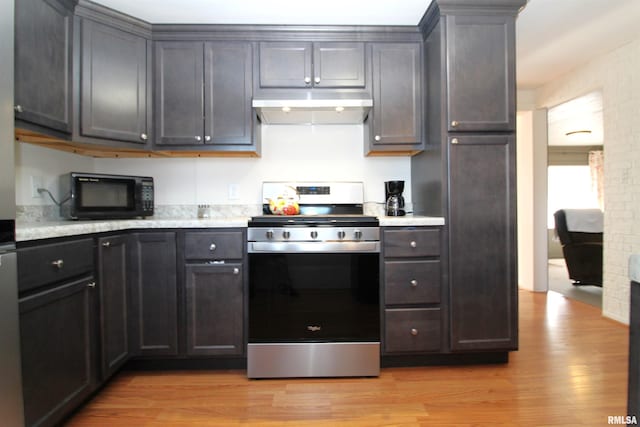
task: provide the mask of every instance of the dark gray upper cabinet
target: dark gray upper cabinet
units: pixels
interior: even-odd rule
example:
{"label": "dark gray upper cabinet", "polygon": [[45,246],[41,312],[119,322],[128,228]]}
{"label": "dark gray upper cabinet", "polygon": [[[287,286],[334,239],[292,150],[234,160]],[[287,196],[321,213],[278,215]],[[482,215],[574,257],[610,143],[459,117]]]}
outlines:
{"label": "dark gray upper cabinet", "polygon": [[186,333],[187,353],[191,355],[244,355],[243,267],[241,263],[228,263],[226,264],[202,264],[186,265],[185,269],[186,303],[187,320],[186,325]]}
{"label": "dark gray upper cabinet", "polygon": [[128,277],[129,253],[128,235],[123,235],[108,237],[104,237],[97,240],[97,258],[99,301],[100,306],[101,356],[102,379],[105,379],[114,374],[128,359],[130,355],[129,346],[129,282]]}
{"label": "dark gray upper cabinet", "polygon": [[168,232],[135,233],[133,243],[133,256],[135,262],[131,269],[131,318],[130,328],[132,346],[138,355],[178,355],[178,326],[177,307],[178,303],[176,255],[176,242],[175,233]]}
{"label": "dark gray upper cabinet", "polygon": [[365,74],[365,50],[364,43],[356,42],[261,42],[259,49],[259,79],[261,88],[364,88],[366,83]]}
{"label": "dark gray upper cabinet", "polygon": [[156,133],[155,144],[164,148],[168,146],[209,147],[216,149],[232,149],[245,150],[255,145],[255,122],[251,106],[252,92],[252,44],[243,42],[157,42],[155,49],[155,111]]}
{"label": "dark gray upper cabinet", "polygon": [[517,330],[516,226],[515,137],[511,135],[465,135],[449,137],[449,194],[450,288],[451,350],[513,350],[517,348]]}
{"label": "dark gray upper cabinet", "polygon": [[422,51],[420,43],[376,43],[372,45],[373,107],[369,115],[367,133],[370,151],[410,151],[420,149],[422,142]]}
{"label": "dark gray upper cabinet", "polygon": [[184,145],[191,146],[204,144],[203,92],[204,69],[203,42],[156,42],[155,47],[155,78],[154,82],[155,98],[155,145]]}
{"label": "dark gray upper cabinet", "polygon": [[148,141],[147,114],[147,40],[140,36],[87,19],[81,19],[81,34],[80,135],[85,136],[144,144]]}
{"label": "dark gray upper cabinet", "polygon": [[252,47],[250,43],[232,42],[207,42],[205,46],[205,75],[204,79],[205,97],[205,105],[204,140],[205,144],[220,145],[249,145],[253,143],[252,137],[253,127],[252,117],[253,113],[251,102],[252,96]]}
{"label": "dark gray upper cabinet", "polygon": [[61,132],[71,133],[71,75],[73,2],[60,0],[15,0],[15,118],[19,120]]}
{"label": "dark gray upper cabinet", "polygon": [[264,88],[300,88],[311,87],[312,83],[312,43],[308,42],[261,42],[259,49],[259,66],[260,86]]}
{"label": "dark gray upper cabinet", "polygon": [[448,63],[447,118],[449,131],[515,131],[515,39],[514,18],[510,16],[481,16],[453,15],[446,18],[446,44]]}

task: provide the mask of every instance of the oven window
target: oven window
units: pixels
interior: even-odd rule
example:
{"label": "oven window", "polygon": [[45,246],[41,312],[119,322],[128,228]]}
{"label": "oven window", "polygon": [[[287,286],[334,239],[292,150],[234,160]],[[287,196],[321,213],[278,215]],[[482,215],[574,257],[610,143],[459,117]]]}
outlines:
{"label": "oven window", "polygon": [[79,194],[79,205],[81,209],[86,211],[97,210],[103,211],[104,210],[134,210],[135,181],[131,180],[110,180],[102,179],[98,181],[78,181],[79,191],[76,193]]}
{"label": "oven window", "polygon": [[250,273],[249,314],[249,342],[292,342],[379,341],[379,253],[320,254],[270,253],[266,254],[249,254]]}

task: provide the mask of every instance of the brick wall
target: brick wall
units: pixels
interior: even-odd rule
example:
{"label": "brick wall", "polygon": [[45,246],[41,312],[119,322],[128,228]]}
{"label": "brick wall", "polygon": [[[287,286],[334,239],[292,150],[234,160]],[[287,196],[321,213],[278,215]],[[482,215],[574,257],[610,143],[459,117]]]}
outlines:
{"label": "brick wall", "polygon": [[628,260],[631,253],[640,253],[640,38],[598,58],[562,77],[538,89],[535,97],[538,108],[551,107],[595,90],[601,90],[603,95],[604,135],[604,201],[605,213],[604,236],[604,262],[603,315],[622,322],[629,324],[629,295]]}

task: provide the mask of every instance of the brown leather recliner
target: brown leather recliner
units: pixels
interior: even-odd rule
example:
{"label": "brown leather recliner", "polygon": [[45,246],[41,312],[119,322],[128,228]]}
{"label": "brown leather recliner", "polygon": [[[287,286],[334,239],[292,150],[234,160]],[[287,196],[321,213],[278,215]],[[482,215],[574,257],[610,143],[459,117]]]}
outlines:
{"label": "brown leather recliner", "polygon": [[[554,212],[555,229],[561,243],[570,279],[573,280],[573,285],[587,285],[602,286],[603,256],[603,233],[601,228],[602,218],[597,218],[598,212],[601,217],[602,212],[596,209],[582,210],[568,210],[562,209]],[[573,226],[571,218],[568,226],[567,215],[581,216],[583,219],[587,219],[587,226]]]}

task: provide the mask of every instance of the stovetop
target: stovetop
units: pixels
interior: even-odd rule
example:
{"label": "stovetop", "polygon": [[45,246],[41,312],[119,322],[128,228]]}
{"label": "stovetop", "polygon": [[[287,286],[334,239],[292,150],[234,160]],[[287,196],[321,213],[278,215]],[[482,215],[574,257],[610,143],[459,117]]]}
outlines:
{"label": "stovetop", "polygon": [[366,226],[375,227],[379,226],[379,221],[377,217],[358,214],[353,214],[349,215],[293,215],[289,216],[277,215],[265,215],[252,217],[249,223],[249,227],[316,227],[320,226],[335,227],[362,227]]}

